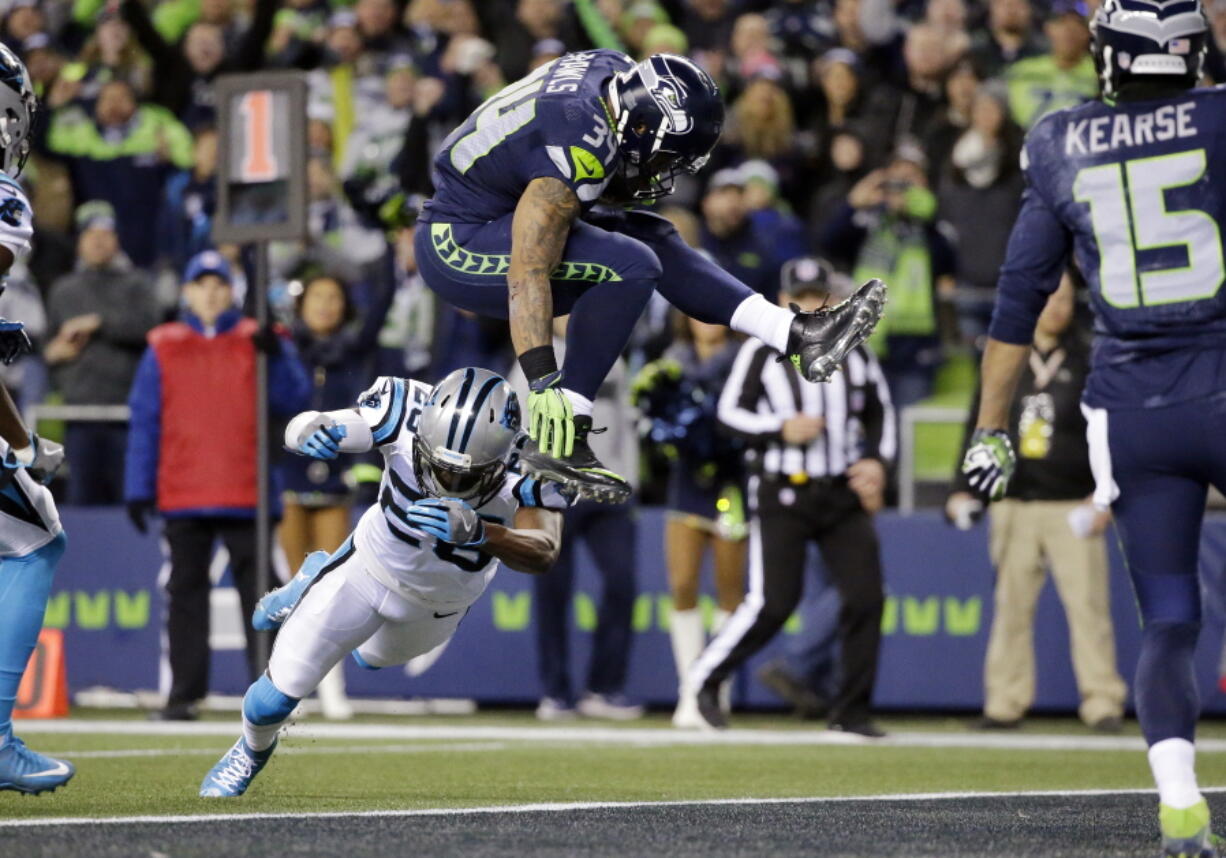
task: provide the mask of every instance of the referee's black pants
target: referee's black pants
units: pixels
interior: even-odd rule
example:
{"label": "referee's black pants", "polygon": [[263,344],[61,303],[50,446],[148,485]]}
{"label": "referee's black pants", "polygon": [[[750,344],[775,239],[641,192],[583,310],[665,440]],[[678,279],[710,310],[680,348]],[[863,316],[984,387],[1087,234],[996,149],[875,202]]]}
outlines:
{"label": "referee's black pants", "polygon": [[689,678],[693,685],[714,688],[773,638],[797,607],[803,591],[805,556],[808,541],[815,541],[842,600],[838,632],[841,645],[842,683],[829,713],[831,723],[858,723],[867,719],[876,674],[884,599],[878,540],[872,521],[844,479],[816,480],[797,486],[781,480],[754,478],[750,481],[751,520],[749,554],[749,589],[744,601],[696,662]]}
{"label": "referee's black pants", "polygon": [[170,557],[169,576],[165,584],[168,656],[171,678],[168,705],[187,704],[202,700],[208,693],[211,650],[209,646],[211,581],[209,573],[215,541],[220,540],[229,552],[231,573],[240,598],[246,642],[246,651],[250,680],[255,681],[263,667],[257,663],[257,639],[269,633],[255,631],[249,622],[259,597],[255,573],[256,557],[255,523],[252,519],[220,517],[183,517],[165,519],[164,534]]}

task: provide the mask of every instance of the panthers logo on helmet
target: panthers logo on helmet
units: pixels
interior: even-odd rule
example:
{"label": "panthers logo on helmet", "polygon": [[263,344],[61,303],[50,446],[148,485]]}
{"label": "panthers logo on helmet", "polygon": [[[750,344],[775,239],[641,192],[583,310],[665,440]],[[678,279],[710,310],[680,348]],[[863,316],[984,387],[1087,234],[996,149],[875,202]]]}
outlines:
{"label": "panthers logo on helmet", "polygon": [[521,413],[518,398],[513,391],[508,398],[500,420],[500,425],[513,431],[518,431],[521,426]]}

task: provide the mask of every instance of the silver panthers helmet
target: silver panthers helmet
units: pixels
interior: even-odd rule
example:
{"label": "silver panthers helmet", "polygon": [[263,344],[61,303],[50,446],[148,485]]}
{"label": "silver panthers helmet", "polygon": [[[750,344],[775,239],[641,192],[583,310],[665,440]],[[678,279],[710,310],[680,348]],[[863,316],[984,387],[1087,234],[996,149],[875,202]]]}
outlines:
{"label": "silver panthers helmet", "polygon": [[30,134],[37,107],[37,101],[28,71],[19,58],[7,47],[0,43],[0,151],[0,168],[11,177],[19,175],[30,152]]}
{"label": "silver panthers helmet", "polygon": [[481,368],[467,367],[450,373],[436,385],[421,414],[413,447],[413,466],[420,489],[432,496],[461,498],[479,507],[498,491],[507,466],[506,461],[521,425],[519,400],[507,381],[495,373]]}

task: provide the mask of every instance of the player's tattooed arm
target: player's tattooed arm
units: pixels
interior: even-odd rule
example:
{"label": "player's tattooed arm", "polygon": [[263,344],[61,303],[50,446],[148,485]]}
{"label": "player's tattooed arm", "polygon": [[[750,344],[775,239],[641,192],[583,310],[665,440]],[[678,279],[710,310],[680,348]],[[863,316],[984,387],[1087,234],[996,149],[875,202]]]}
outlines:
{"label": "player's tattooed arm", "polygon": [[1031,349],[1030,345],[1016,345],[989,338],[982,362],[981,375],[981,396],[979,412],[976,427],[983,429],[1006,429],[1016,387],[1026,365]]}
{"label": "player's tattooed arm", "polygon": [[580,213],[580,203],[574,192],[560,180],[542,176],[529,183],[518,203],[513,219],[511,257],[508,273],[510,330],[516,354],[522,354],[531,349],[551,345],[553,308],[550,286],[550,275],[560,262],[572,223]]}
{"label": "player's tattooed arm", "polygon": [[513,528],[492,524],[486,524],[486,540],[481,549],[499,559],[511,569],[528,574],[546,574],[555,562],[560,549],[562,530],[562,515],[554,511],[538,508],[524,508],[517,509]]}

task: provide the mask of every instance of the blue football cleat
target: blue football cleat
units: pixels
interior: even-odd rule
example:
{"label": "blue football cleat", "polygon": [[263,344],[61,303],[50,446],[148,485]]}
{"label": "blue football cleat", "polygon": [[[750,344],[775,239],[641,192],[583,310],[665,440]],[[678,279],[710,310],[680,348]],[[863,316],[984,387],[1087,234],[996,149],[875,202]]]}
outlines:
{"label": "blue football cleat", "polygon": [[325,551],[316,551],[307,556],[296,575],[284,585],[266,594],[259,602],[252,616],[252,625],[256,630],[267,631],[278,629],[286,620],[331,556]]}
{"label": "blue football cleat", "polygon": [[204,798],[227,797],[237,797],[244,794],[257,774],[261,771],[272,755],[276,747],[276,741],[266,750],[257,752],[250,748],[242,736],[207,774],[202,782],[199,795]]}
{"label": "blue football cleat", "polygon": [[45,791],[52,791],[68,782],[75,775],[75,768],[71,763],[46,756],[28,749],[20,738],[10,737],[5,745],[0,748],[0,790],[11,790],[32,795],[36,795]]}

